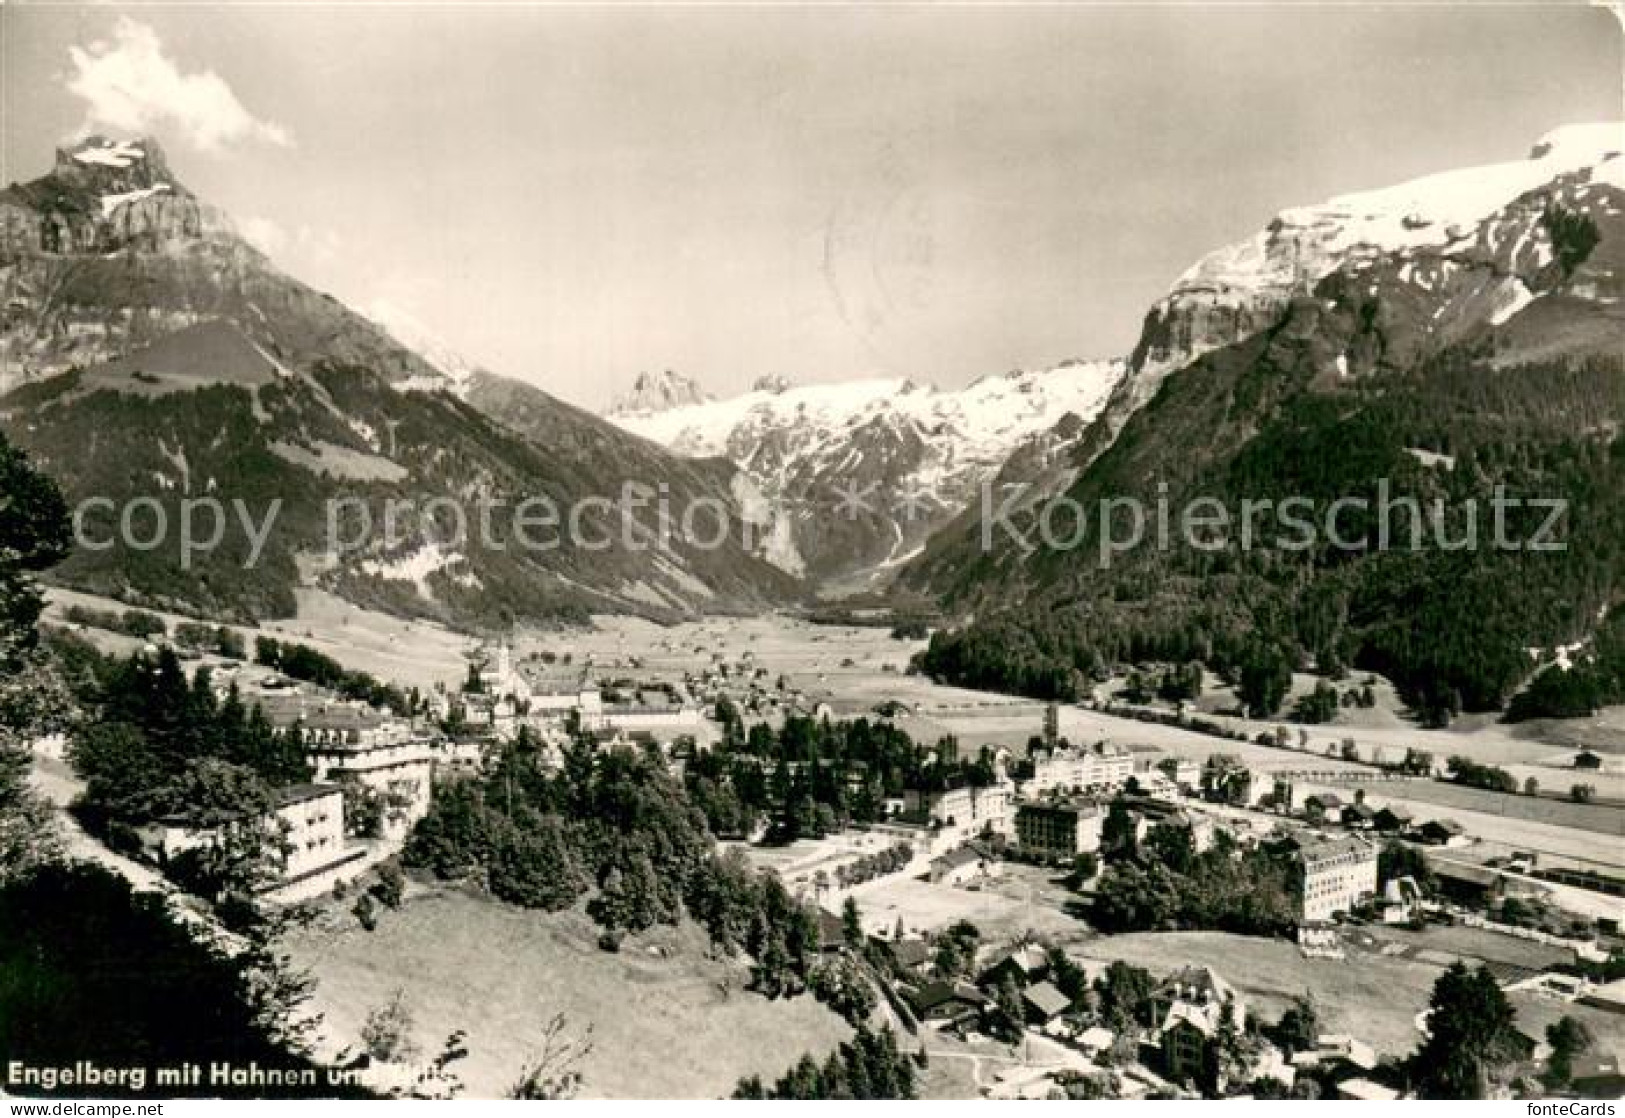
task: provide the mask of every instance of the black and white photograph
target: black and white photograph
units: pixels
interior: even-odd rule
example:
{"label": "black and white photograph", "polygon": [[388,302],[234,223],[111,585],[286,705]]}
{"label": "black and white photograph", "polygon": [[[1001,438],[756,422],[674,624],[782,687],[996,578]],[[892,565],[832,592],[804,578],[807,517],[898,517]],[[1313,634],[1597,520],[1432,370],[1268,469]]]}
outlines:
{"label": "black and white photograph", "polygon": [[1501,1101],[1510,1114],[1608,1117],[1625,1088],[1625,2],[965,2],[0,0],[0,1114],[156,1116],[289,1103],[343,1114],[360,1101],[903,1101]]}

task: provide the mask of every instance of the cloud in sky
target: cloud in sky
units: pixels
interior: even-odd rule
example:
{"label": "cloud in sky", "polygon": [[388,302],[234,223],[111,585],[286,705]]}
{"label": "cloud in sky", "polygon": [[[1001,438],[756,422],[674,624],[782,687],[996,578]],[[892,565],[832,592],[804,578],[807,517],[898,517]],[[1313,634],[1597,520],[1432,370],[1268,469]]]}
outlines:
{"label": "cloud in sky", "polygon": [[72,72],[66,79],[66,88],[86,103],[83,130],[102,128],[138,134],[160,128],[178,133],[201,151],[216,151],[236,143],[255,141],[286,147],[292,145],[292,136],[282,125],[255,117],[241,102],[226,81],[210,69],[186,73],[166,53],[158,35],[151,27],[122,16],[115,28],[112,41],[98,40],[87,47],[69,46]]}

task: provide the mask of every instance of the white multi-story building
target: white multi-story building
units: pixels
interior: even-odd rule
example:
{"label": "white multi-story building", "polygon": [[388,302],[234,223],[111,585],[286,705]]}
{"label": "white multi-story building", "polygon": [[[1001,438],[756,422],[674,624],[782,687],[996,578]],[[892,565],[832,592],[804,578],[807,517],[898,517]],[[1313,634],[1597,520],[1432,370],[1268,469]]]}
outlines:
{"label": "white multi-story building", "polygon": [[278,883],[283,885],[336,869],[356,857],[345,849],[343,789],[333,784],[300,784],[278,790],[274,809],[265,816],[256,818],[243,815],[205,820],[183,814],[157,820],[140,828],[145,853],[161,865],[189,851],[224,843],[234,828],[255,827],[263,831],[265,839],[282,850]]}
{"label": "white multi-story building", "polygon": [[973,837],[989,830],[994,834],[1007,835],[1011,833],[1012,807],[1012,789],[1006,781],[982,787],[965,786],[940,790],[906,790],[904,796],[904,814],[914,816],[925,822],[934,823],[965,837]]}
{"label": "white multi-story building", "polygon": [[1036,796],[1050,790],[1073,791],[1107,791],[1121,789],[1134,774],[1134,758],[1130,752],[1112,743],[1102,741],[1091,747],[1072,746],[1053,750],[1036,750],[1032,756],[1034,775],[1022,783],[1023,794]]}
{"label": "white multi-story building", "polygon": [[366,707],[332,705],[304,715],[297,720],[306,757],[318,782],[355,781],[392,798],[391,809],[385,812],[383,838],[400,837],[429,810],[435,754],[434,739],[412,723]]}
{"label": "white multi-story building", "polygon": [[1335,914],[1349,912],[1362,901],[1376,895],[1378,883],[1378,854],[1375,846],[1357,837],[1326,838],[1318,836],[1303,836],[1293,840],[1293,857],[1299,869],[1299,920],[1305,923],[1329,921]]}

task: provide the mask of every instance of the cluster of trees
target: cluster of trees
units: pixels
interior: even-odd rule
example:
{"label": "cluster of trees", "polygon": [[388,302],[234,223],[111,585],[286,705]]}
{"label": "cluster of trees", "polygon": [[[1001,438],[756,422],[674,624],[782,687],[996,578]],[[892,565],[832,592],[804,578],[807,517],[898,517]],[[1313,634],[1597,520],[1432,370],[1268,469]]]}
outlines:
{"label": "cluster of trees", "polygon": [[1191,702],[1201,696],[1203,683],[1203,669],[1200,663],[1192,661],[1159,669],[1131,671],[1119,696],[1126,702],[1135,705],[1146,705],[1156,698],[1175,703]]}
{"label": "cluster of trees", "polygon": [[79,605],[71,605],[64,610],[63,617],[67,622],[142,639],[167,634],[166,622],[156,614],[136,609],[119,610],[105,610]]}
{"label": "cluster of trees", "polygon": [[849,1100],[866,1099],[912,1099],[916,1097],[916,1075],[912,1060],[898,1049],[895,1035],[887,1028],[875,1031],[861,1025],[852,1040],[844,1043],[821,1064],[808,1054],[771,1085],[764,1085],[759,1076],[752,1076],[740,1081],[733,1095],[735,1099]]}
{"label": "cluster of trees", "polygon": [[1334,720],[1340,708],[1340,702],[1337,690],[1324,680],[1318,680],[1310,694],[1300,696],[1293,709],[1293,719],[1298,722],[1309,724],[1324,724]]}
{"label": "cluster of trees", "polygon": [[907,733],[883,720],[818,720],[792,715],[778,731],[761,722],[746,728],[736,707],[725,698],[717,707],[724,734],[718,747],[692,758],[684,779],[691,798],[701,808],[713,833],[726,837],[750,836],[765,820],[772,843],[825,835],[850,824],[867,824],[884,819],[886,798],[901,796],[906,789],[938,789],[963,785],[986,786],[994,781],[991,751],[981,749],[975,757],[958,758],[956,742],[946,738],[933,750],[918,745]]}
{"label": "cluster of trees", "polygon": [[1160,930],[1217,930],[1256,935],[1287,935],[1295,926],[1294,882],[1291,864],[1262,847],[1243,849],[1224,831],[1218,831],[1210,848],[1198,854],[1190,827],[1166,823],[1150,827],[1143,842],[1134,841],[1134,824],[1120,802],[1113,803],[1104,826],[1103,851],[1110,842],[1106,868],[1096,885],[1090,923],[1105,932]]}
{"label": "cluster of trees", "polygon": [[1261,640],[1246,651],[1236,668],[1236,693],[1248,718],[1270,718],[1278,712],[1291,686],[1293,664],[1279,645]]}
{"label": "cluster of trees", "polygon": [[1427,1036],[1409,1061],[1408,1072],[1418,1096],[1430,1099],[1483,1099],[1489,1097],[1491,1086],[1504,1069],[1526,1055],[1523,1039],[1514,1027],[1515,1012],[1498,983],[1486,966],[1471,971],[1458,960],[1436,982],[1429,1003]]}
{"label": "cluster of trees", "polygon": [[[911,661],[911,670],[943,683],[1016,694],[1047,701],[1075,702],[1087,687],[1075,663],[1083,653],[1066,646],[1065,635],[1015,622],[1007,624],[985,624],[959,630],[939,629],[932,633],[927,647]],[[1105,664],[1098,664],[1103,679]]]}
{"label": "cluster of trees", "polygon": [[419,697],[415,690],[405,694],[397,687],[379,680],[368,673],[344,668],[338,661],[311,647],[294,642],[260,636],[255,639],[254,657],[256,662],[294,679],[304,681],[335,692],[347,699],[363,701],[375,706],[388,708],[401,715],[414,714],[419,704]]}
{"label": "cluster of trees", "polygon": [[1507,722],[1517,722],[1540,718],[1567,718],[1588,717],[1604,706],[1625,702],[1625,609],[1614,608],[1597,632],[1588,654],[1568,667],[1552,666],[1536,675],[1509,703],[1505,716]]}
{"label": "cluster of trees", "polygon": [[1419,848],[1398,839],[1391,838],[1384,843],[1378,853],[1378,878],[1379,888],[1387,886],[1388,881],[1410,876],[1424,893],[1432,893],[1436,886],[1436,878],[1426,857]]}
{"label": "cluster of trees", "polygon": [[1470,787],[1504,793],[1515,793],[1519,791],[1519,782],[1510,772],[1496,766],[1483,764],[1461,755],[1452,755],[1447,761],[1450,782]]}
{"label": "cluster of trees", "polygon": [[84,815],[93,822],[138,823],[168,815],[185,815],[205,824],[224,821],[264,803],[270,789],[310,778],[298,732],[276,733],[258,706],[245,704],[234,685],[218,699],[209,669],[200,667],[189,680],[175,652],[164,648],[153,655],[144,653],[103,661],[88,690],[87,721],[75,737],[70,757],[86,784]]}
{"label": "cluster of trees", "polygon": [[912,860],[914,853],[912,845],[906,842],[899,842],[880,851],[863,855],[853,861],[844,863],[838,868],[835,875],[837,884],[843,888],[863,883],[904,869]]}
{"label": "cluster of trees", "polygon": [[228,627],[188,621],[178,623],[174,633],[175,644],[182,649],[202,653],[211,653],[227,658],[241,660],[246,658],[246,642],[240,633]]}
{"label": "cluster of trees", "polygon": [[776,876],[756,874],[737,850],[718,855],[704,815],[667,771],[659,754],[627,748],[599,751],[585,738],[570,745],[558,772],[547,767],[537,740],[523,730],[481,778],[438,786],[428,815],[416,825],[403,853],[405,863],[447,879],[476,881],[504,902],[554,912],[587,898],[587,912],[603,930],[602,945],[617,949],[624,935],[676,922],[685,911],[703,926],[720,950],[752,957],[754,985],[768,996],[790,996],[805,990],[819,955],[819,931],[811,913],[788,894]]}

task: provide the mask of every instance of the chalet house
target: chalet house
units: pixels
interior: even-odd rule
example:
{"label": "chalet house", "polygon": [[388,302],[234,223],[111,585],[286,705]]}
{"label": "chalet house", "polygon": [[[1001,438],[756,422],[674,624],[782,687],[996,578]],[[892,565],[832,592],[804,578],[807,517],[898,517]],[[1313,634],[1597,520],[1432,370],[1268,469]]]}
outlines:
{"label": "chalet house", "polygon": [[1038,1026],[1045,1025],[1069,1009],[1072,1001],[1049,981],[1041,981],[1025,989],[1022,993],[1022,1002],[1026,1023]]}
{"label": "chalet house", "polygon": [[1464,845],[1469,841],[1464,828],[1459,823],[1449,819],[1428,820],[1413,828],[1411,834],[1418,841],[1428,845],[1445,846],[1457,846]]}
{"label": "chalet house", "polygon": [[924,940],[917,938],[907,938],[895,941],[871,939],[871,942],[876,943],[889,952],[895,965],[902,970],[916,974],[923,973],[929,964],[931,957],[930,945]]}
{"label": "chalet house", "polygon": [[1374,830],[1376,812],[1366,803],[1352,803],[1344,807],[1341,818],[1342,823],[1349,828],[1359,830]]}
{"label": "chalet house", "polygon": [[1373,817],[1373,823],[1377,831],[1384,833],[1399,833],[1407,830],[1413,825],[1413,815],[1409,809],[1398,805],[1388,805],[1377,811]]}
{"label": "chalet house", "polygon": [[1603,765],[1603,758],[1598,754],[1589,750],[1582,750],[1573,758],[1572,765],[1573,769],[1588,771],[1600,771]]}
{"label": "chalet house", "polygon": [[988,999],[976,988],[962,982],[933,981],[908,992],[905,997],[916,1015],[923,1023],[956,1026],[977,1022],[988,1003]]}
{"label": "chalet house", "polygon": [[1008,979],[1014,980],[1018,986],[1026,986],[1043,980],[1049,974],[1049,962],[1048,955],[1044,948],[1036,944],[1028,943],[1004,952],[993,959],[982,971],[977,979],[977,985],[984,989],[992,989],[1001,985]]}
{"label": "chalet house", "polygon": [[1334,793],[1327,792],[1314,794],[1306,798],[1304,807],[1305,817],[1315,823],[1337,823],[1341,821],[1344,804],[1341,798]]}
{"label": "chalet house", "polygon": [[840,953],[846,946],[844,920],[819,907],[814,914],[818,930],[820,952],[827,955]]}
{"label": "chalet house", "polygon": [[1571,1075],[1571,1089],[1582,1098],[1595,1099],[1617,1099],[1625,1096],[1625,1071],[1622,1071],[1621,1060],[1617,1052],[1593,1052],[1574,1057]]}

